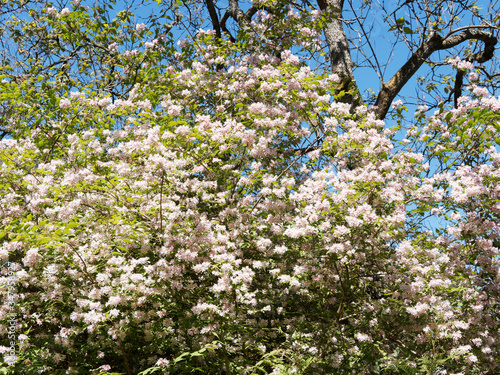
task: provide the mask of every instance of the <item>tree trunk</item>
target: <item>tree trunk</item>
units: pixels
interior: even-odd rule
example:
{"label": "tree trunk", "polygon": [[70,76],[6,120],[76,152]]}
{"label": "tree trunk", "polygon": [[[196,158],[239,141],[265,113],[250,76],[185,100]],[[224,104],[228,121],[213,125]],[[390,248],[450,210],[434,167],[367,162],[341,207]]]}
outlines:
{"label": "tree trunk", "polygon": [[337,89],[337,93],[350,90],[351,94],[345,96],[340,100],[353,104],[357,104],[361,102],[361,98],[357,92],[357,87],[353,76],[352,63],[350,52],[351,51],[347,37],[343,27],[342,13],[344,4],[344,0],[318,0],[318,4],[321,10],[334,12],[335,16],[332,20],[325,25],[324,31],[325,37],[329,50],[329,54],[332,73],[337,73],[342,80]]}

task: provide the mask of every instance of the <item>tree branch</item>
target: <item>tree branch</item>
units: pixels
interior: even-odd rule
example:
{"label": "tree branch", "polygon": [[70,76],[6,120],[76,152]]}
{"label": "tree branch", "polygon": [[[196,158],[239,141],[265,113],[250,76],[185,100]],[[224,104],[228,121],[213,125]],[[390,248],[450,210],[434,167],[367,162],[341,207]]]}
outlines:
{"label": "tree branch", "polygon": [[469,28],[458,29],[463,31],[458,34],[454,35],[458,30],[453,30],[444,38],[434,32],[428,40],[421,44],[406,63],[395,74],[388,83],[384,83],[375,103],[377,107],[376,114],[379,119],[384,119],[394,98],[430,56],[434,51],[449,49],[458,45],[468,40],[479,40],[485,43],[483,51],[468,56],[467,60],[476,61],[482,63],[492,58],[494,53],[494,48],[498,41],[491,33],[471,27]]}
{"label": "tree branch", "polygon": [[220,40],[222,36],[221,33],[221,28],[220,26],[218,17],[213,0],[205,0],[209,13],[212,23],[214,29],[216,33],[217,38]]}
{"label": "tree branch", "polygon": [[221,28],[228,36],[231,42],[234,43],[236,42],[236,39],[235,39],[227,28],[226,23],[230,16],[230,12],[228,10],[223,16],[220,22]]}
{"label": "tree branch", "polygon": [[458,99],[462,94],[463,79],[464,73],[462,70],[458,70],[456,75],[454,89],[453,93],[454,97],[454,108],[458,108]]}
{"label": "tree branch", "polygon": [[258,10],[259,8],[253,5],[248,9],[246,13],[239,7],[238,0],[229,0],[229,10],[226,11],[222,18],[220,22],[221,28],[229,37],[232,43],[236,42],[236,39],[232,35],[227,28],[226,23],[230,16],[232,18],[239,24],[239,26],[244,29],[250,29],[250,23],[252,18]]}

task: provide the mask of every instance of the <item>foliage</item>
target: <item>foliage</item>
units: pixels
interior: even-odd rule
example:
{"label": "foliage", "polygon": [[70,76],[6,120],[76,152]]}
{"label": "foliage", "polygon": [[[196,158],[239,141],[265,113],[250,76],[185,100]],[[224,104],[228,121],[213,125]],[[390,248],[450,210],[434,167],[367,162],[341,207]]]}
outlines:
{"label": "foliage", "polygon": [[[71,10],[42,9],[34,15],[43,32],[56,30],[60,43],[94,49],[81,57],[84,65],[97,58],[103,67],[91,73],[83,65],[73,79],[55,73],[15,82],[5,66],[1,92],[11,111],[10,134],[0,142],[0,254],[3,275],[16,268],[16,299],[14,315],[17,323],[17,363],[1,367],[4,373],[91,374],[330,374],[334,373],[385,374],[498,373],[499,353],[499,274],[500,154],[497,150],[500,101],[473,83],[478,79],[472,71],[470,95],[461,97],[456,108],[441,107],[431,116],[421,107],[403,141],[397,141],[405,107],[394,102],[396,124],[392,130],[368,106],[342,102],[351,92],[339,91],[340,76],[308,65],[307,54],[316,48],[322,24],[335,16],[327,12],[283,12],[270,17],[261,9],[253,31],[240,30],[238,43],[202,29],[175,48],[172,37],[130,25],[130,16],[107,20],[107,12],[75,5]],[[278,55],[262,41],[273,41],[284,32],[293,40]],[[1,306],[2,332],[7,332],[8,304]],[[442,221],[433,231],[426,227],[429,216]],[[122,49],[127,42],[139,43],[136,52]],[[124,85],[120,95],[102,87]],[[295,20],[291,30],[285,30],[288,18]],[[31,69],[51,70],[49,63]],[[110,65],[121,68],[109,75]]]}

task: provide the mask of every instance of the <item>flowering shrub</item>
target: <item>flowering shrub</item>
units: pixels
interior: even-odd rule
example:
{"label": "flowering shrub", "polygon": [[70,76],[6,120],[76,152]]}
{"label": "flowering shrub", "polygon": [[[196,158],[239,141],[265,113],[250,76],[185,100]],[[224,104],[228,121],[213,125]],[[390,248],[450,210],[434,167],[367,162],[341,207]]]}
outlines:
{"label": "flowering shrub", "polygon": [[[58,138],[52,144],[40,133],[0,141],[0,258],[16,269],[17,300],[14,306],[18,324],[18,362],[4,368],[9,373],[91,374],[124,373],[205,374],[372,373],[496,373],[499,361],[499,242],[500,155],[492,143],[499,129],[499,100],[471,87],[472,97],[462,97],[458,109],[437,111],[432,117],[420,112],[407,137],[408,149],[397,149],[394,133],[365,106],[352,109],[331,95],[340,77],[313,71],[288,49],[279,57],[250,49],[244,54],[234,44],[216,41],[212,32],[199,32],[194,41],[183,41],[178,66],[147,70],[149,84],[137,84],[125,100],[75,93],[59,100]],[[433,214],[443,224],[434,231],[428,230],[424,219]],[[6,332],[9,305],[1,306],[2,332]],[[161,52],[159,43],[144,45],[148,57]],[[305,48],[316,33],[308,29]],[[321,142],[310,144],[313,132]],[[144,33],[146,26],[138,23],[137,30]]]}

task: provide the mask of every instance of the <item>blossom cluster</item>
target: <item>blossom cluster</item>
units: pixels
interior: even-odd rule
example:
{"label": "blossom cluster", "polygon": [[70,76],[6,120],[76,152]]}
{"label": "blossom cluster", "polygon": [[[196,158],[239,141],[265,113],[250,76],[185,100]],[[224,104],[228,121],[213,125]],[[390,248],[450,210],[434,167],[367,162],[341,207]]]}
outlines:
{"label": "blossom cluster", "polygon": [[[231,43],[214,42],[214,32],[199,32],[195,43],[180,48],[196,50],[191,57],[158,73],[154,80],[136,85],[121,99],[75,92],[58,100],[62,121],[97,124],[76,132],[62,131],[47,144],[43,134],[0,140],[0,258],[18,266],[20,331],[27,332],[18,346],[24,362],[43,357],[45,373],[139,372],[155,366],[165,373],[188,373],[190,365],[211,374],[228,366],[248,374],[265,361],[268,374],[288,373],[311,366],[312,373],[374,373],[374,366],[398,373],[408,364],[434,361],[449,372],[474,374],[498,371],[499,341],[499,275],[500,155],[490,140],[499,127],[498,100],[472,88],[476,98],[463,97],[458,108],[420,117],[422,128],[407,136],[416,144],[433,139],[426,154],[394,147],[393,133],[366,106],[352,109],[333,95],[339,76],[316,73],[288,48],[278,57],[261,50],[241,54]],[[444,220],[441,227],[429,232],[423,218],[430,215]],[[258,32],[265,33],[273,16],[261,11]],[[303,30],[306,45],[317,36],[313,29]],[[187,365],[186,354],[201,361]],[[291,12],[286,17],[299,20],[303,16]],[[152,51],[160,42],[144,46]]]}

